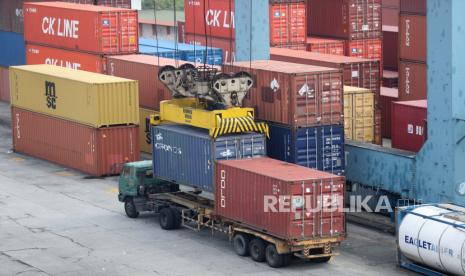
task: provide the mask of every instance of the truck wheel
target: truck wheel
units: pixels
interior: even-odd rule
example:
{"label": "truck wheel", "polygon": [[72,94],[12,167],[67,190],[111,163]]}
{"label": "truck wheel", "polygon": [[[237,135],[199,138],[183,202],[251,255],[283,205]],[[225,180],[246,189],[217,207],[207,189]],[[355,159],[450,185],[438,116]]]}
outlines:
{"label": "truck wheel", "polygon": [[247,256],[249,253],[249,247],[250,239],[247,235],[243,234],[236,234],[233,239],[233,243],[234,249],[237,255],[242,256]]}
{"label": "truck wheel", "polygon": [[133,198],[127,198],[125,201],[124,206],[126,214],[129,218],[136,218],[139,216],[139,212],[138,212],[133,200]]}
{"label": "truck wheel", "polygon": [[168,207],[161,209],[159,216],[159,221],[161,228],[167,230],[171,230],[175,228],[175,216],[173,211]]}
{"label": "truck wheel", "polygon": [[181,215],[181,211],[175,208],[168,208],[172,211],[174,219],[174,228],[172,229],[176,229],[180,228],[182,220]]}
{"label": "truck wheel", "polygon": [[267,245],[265,241],[259,238],[254,238],[250,243],[250,255],[253,260],[257,262],[264,262],[266,259],[266,247]]}
{"label": "truck wheel", "polygon": [[266,260],[269,266],[274,268],[278,268],[289,265],[289,264],[291,260],[291,254],[279,254],[274,244],[269,244],[266,248]]}

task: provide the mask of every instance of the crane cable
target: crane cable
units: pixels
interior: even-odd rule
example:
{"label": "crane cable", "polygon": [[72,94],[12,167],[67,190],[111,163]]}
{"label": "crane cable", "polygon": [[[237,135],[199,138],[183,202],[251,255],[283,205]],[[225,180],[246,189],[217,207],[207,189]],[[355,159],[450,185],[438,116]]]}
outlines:
{"label": "crane cable", "polygon": [[155,31],[156,49],[157,57],[157,61],[158,69],[160,66],[160,61],[159,44],[158,38],[157,15],[157,11],[156,0],[153,0],[154,13],[154,17],[155,25],[154,24]]}
{"label": "crane cable", "polygon": [[[175,61],[176,67],[179,67],[178,52],[179,54],[178,37],[178,32],[175,32]],[[173,26],[174,28],[172,29],[176,29],[177,20],[176,5],[176,0],[173,0],[174,19]]]}

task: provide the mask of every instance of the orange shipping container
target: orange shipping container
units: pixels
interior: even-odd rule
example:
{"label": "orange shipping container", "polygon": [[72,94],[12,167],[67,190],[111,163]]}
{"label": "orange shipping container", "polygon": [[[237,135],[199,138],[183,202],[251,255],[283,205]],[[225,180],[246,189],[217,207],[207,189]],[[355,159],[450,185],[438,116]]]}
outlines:
{"label": "orange shipping container", "polygon": [[269,16],[270,20],[270,41],[271,45],[294,44],[301,43],[305,43],[307,34],[306,27],[306,6],[305,2],[296,2],[284,3],[280,2],[278,3],[271,3],[269,8],[270,12]]}
{"label": "orange shipping container", "polygon": [[382,61],[382,56],[383,52],[382,47],[382,39],[364,39],[362,40],[355,40],[347,42],[347,55],[353,57],[363,58],[370,59],[374,59]]}
{"label": "orange shipping container", "polygon": [[337,39],[333,39],[318,37],[308,37],[307,40],[307,51],[312,52],[320,53],[324,54],[339,55],[343,56],[345,53],[345,40]]}
{"label": "orange shipping container", "polygon": [[26,44],[26,65],[43,64],[47,64],[65,67],[72,69],[76,69],[103,74],[105,71],[106,64],[104,56],[96,54],[92,54],[81,52],[71,51],[52,47],[30,44]]}
{"label": "orange shipping container", "polygon": [[95,128],[21,109],[12,106],[12,123],[13,147],[14,151],[43,159],[96,176],[115,175],[121,172],[122,164],[126,162],[138,161],[140,157],[139,146],[139,133],[138,126],[124,126]]}

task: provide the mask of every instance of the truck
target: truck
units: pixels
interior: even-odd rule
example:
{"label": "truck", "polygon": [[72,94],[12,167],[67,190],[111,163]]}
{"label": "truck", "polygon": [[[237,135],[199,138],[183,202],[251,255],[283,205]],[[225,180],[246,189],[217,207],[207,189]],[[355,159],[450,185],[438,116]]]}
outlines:
{"label": "truck", "polygon": [[256,228],[242,222],[219,215],[215,210],[215,201],[201,194],[199,190],[193,189],[185,191],[177,184],[154,177],[152,161],[141,161],[124,164],[122,172],[119,178],[119,192],[118,197],[119,201],[124,203],[125,214],[130,218],[137,218],[141,212],[150,212],[158,214],[159,223],[162,229],[171,230],[184,227],[194,231],[200,231],[204,229],[209,229],[213,232],[219,232],[228,236],[233,245],[234,251],[240,256],[249,256],[256,262],[267,262],[270,267],[277,268],[289,265],[293,256],[318,262],[328,262],[335,253],[335,249],[345,237],[345,232],[337,235],[325,236],[318,235],[313,238],[299,239],[287,239],[273,234],[265,229]]}

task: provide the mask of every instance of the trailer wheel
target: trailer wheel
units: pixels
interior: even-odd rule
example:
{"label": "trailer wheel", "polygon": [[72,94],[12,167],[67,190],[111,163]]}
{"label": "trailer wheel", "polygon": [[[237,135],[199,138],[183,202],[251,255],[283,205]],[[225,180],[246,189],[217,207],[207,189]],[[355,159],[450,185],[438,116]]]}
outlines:
{"label": "trailer wheel", "polygon": [[266,248],[266,260],[269,266],[274,268],[278,268],[289,265],[290,264],[292,255],[290,254],[279,254],[274,244],[269,244]]}
{"label": "trailer wheel", "polygon": [[126,214],[129,218],[136,218],[139,216],[139,212],[138,212],[133,200],[133,198],[127,198],[125,201],[124,206]]}
{"label": "trailer wheel", "polygon": [[249,255],[249,249],[250,239],[247,235],[243,234],[236,234],[233,239],[233,243],[234,249],[237,255],[241,256],[245,256]]}
{"label": "trailer wheel", "polygon": [[162,209],[161,210],[159,216],[159,222],[162,229],[169,230],[175,229],[175,215],[171,208],[167,207]]}
{"label": "trailer wheel", "polygon": [[174,228],[172,229],[176,229],[180,228],[182,220],[181,213],[182,212],[175,208],[168,208],[172,211],[174,219]]}
{"label": "trailer wheel", "polygon": [[259,238],[254,238],[250,243],[250,255],[253,260],[257,262],[264,262],[266,259],[266,246],[267,246],[266,242]]}

